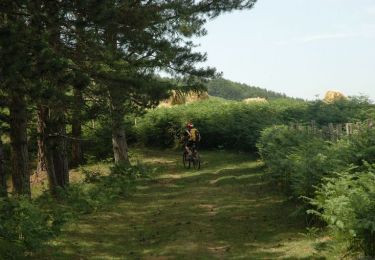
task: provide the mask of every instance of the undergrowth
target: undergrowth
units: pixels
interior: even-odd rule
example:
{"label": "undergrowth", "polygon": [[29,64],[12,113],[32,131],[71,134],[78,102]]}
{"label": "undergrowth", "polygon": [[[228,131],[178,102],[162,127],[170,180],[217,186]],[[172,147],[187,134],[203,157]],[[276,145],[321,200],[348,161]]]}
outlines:
{"label": "undergrowth", "polygon": [[304,213],[313,213],[312,216],[317,216],[326,223],[333,236],[340,246],[344,244],[347,254],[362,254],[373,257],[375,256],[375,184],[374,160],[375,150],[375,129],[365,126],[351,135],[343,138],[336,142],[327,141],[321,136],[295,129],[291,129],[286,126],[277,126],[263,130],[258,145],[260,154],[268,170],[268,175],[275,183],[279,184],[288,195],[295,200],[299,201]]}
{"label": "undergrowth", "polygon": [[83,181],[71,184],[68,188],[58,190],[58,194],[54,196],[46,192],[36,199],[31,199],[27,197],[10,197],[0,199],[0,259],[18,259],[32,255],[36,251],[43,248],[49,240],[59,234],[64,224],[72,221],[83,214],[88,214],[111,206],[118,199],[129,196],[135,188],[136,181],[141,178],[145,178],[151,170],[141,165],[131,166],[119,164],[112,166],[108,175],[104,175],[100,172],[93,170],[81,169],[84,176]]}

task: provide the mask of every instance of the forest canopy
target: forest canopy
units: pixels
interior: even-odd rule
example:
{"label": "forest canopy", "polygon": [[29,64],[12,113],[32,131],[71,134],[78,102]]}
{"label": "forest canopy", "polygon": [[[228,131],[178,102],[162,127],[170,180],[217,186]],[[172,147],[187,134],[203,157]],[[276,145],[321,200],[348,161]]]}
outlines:
{"label": "forest canopy", "polygon": [[[30,194],[30,174],[28,138],[31,122],[34,122],[33,129],[37,128],[38,146],[38,167],[47,169],[51,192],[56,193],[56,187],[65,187],[69,182],[69,166],[67,142],[72,142],[73,150],[71,165],[79,165],[83,160],[81,144],[82,136],[82,124],[86,121],[104,115],[110,118],[113,152],[115,163],[129,163],[127,142],[124,125],[124,115],[157,105],[158,101],[167,97],[176,86],[154,76],[157,71],[166,71],[181,82],[179,88],[183,91],[204,89],[204,81],[217,75],[214,68],[197,67],[197,64],[206,60],[206,54],[195,51],[195,46],[191,38],[203,36],[207,33],[204,26],[210,20],[225,12],[252,8],[256,0],[148,1],[108,0],[59,1],[39,0],[32,1],[22,0],[5,0],[0,3],[0,94],[2,102],[3,122],[9,125],[9,135],[11,147],[11,169],[14,192],[18,194]],[[70,127],[71,133],[67,132]]]}
{"label": "forest canopy", "polygon": [[262,88],[248,85],[241,83],[234,82],[223,78],[214,79],[209,81],[207,85],[208,93],[210,95],[219,97],[230,100],[243,100],[249,98],[264,98],[270,100],[281,98],[287,98],[286,94],[279,93]]}

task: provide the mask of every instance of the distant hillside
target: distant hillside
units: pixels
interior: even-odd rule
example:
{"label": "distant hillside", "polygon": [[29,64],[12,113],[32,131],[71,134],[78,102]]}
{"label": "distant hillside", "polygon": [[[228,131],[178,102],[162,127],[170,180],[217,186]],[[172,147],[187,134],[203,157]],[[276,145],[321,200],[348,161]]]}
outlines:
{"label": "distant hillside", "polygon": [[234,100],[242,100],[247,98],[251,98],[260,97],[265,98],[269,100],[281,98],[289,98],[284,94],[283,94],[257,87],[249,86],[248,85],[234,82],[224,79],[216,79],[210,81],[207,86],[208,90],[208,94],[211,96],[220,97],[225,99]]}

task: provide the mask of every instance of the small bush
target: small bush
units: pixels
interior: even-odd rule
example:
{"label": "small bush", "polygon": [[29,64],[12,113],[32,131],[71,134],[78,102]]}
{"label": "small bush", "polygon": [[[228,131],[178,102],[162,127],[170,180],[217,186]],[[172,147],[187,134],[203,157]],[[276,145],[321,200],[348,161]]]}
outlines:
{"label": "small bush", "polygon": [[44,211],[34,202],[28,198],[22,197],[18,197],[16,198],[5,198],[0,199],[0,255],[5,257],[8,259],[15,259],[28,252],[41,248],[48,239],[57,234],[55,224],[57,224],[59,216],[54,215]]}
{"label": "small bush", "polygon": [[311,200],[311,204],[318,209],[309,212],[319,216],[328,223],[329,227],[334,233],[336,238],[349,244],[348,250],[360,250],[364,252],[366,256],[375,256],[375,165],[366,164],[366,169],[358,171],[354,168],[350,168],[345,171],[339,173],[335,176],[327,179],[325,183],[320,186],[316,194],[315,198]]}
{"label": "small bush", "polygon": [[83,182],[86,183],[92,183],[99,182],[102,175],[103,174],[99,171],[95,170],[88,170],[84,168],[81,169],[81,170],[84,176],[84,178]]}
{"label": "small bush", "polygon": [[358,166],[362,165],[364,161],[371,163],[375,162],[375,128],[368,128],[366,125],[361,127],[358,131],[344,139],[339,142],[338,145],[341,146],[340,149],[336,149],[336,154],[341,160],[345,161],[349,164],[353,164]]}
{"label": "small bush", "polygon": [[[111,123],[108,118],[101,118],[95,121],[94,125],[88,124],[83,127],[83,137],[85,141],[82,142],[85,155],[85,160],[90,163],[91,162],[95,162],[113,157],[112,138],[112,132]],[[133,132],[134,116],[130,115],[124,119],[124,125],[128,144],[131,144],[135,142],[135,135]]]}
{"label": "small bush", "polygon": [[295,152],[298,146],[307,140],[307,133],[294,129],[290,129],[286,126],[280,125],[267,128],[262,131],[257,145],[259,153],[265,164],[268,170],[269,175],[275,183],[282,187],[286,191],[290,193],[292,165],[289,156]]}
{"label": "small bush", "polygon": [[300,130],[283,126],[275,126],[263,130],[257,146],[258,146],[259,152],[267,167],[269,175],[273,181],[281,185],[286,193],[296,199],[303,197],[310,197],[314,195],[316,185],[320,184],[323,177],[329,176],[331,172],[337,168],[339,164],[332,156],[330,151],[332,144],[313,134]]}
{"label": "small bush", "polygon": [[116,165],[111,168],[111,173],[108,175],[104,175],[95,171],[84,170],[85,178],[81,183],[75,183],[64,189],[59,189],[57,197],[52,197],[50,193],[46,193],[34,200],[27,198],[20,197],[4,198],[0,198],[0,256],[6,259],[20,259],[32,252],[42,248],[49,239],[59,233],[63,225],[82,214],[87,214],[92,212],[112,205],[115,200],[127,196],[133,191],[135,187],[134,183],[139,178],[144,177],[148,170],[141,165],[136,166]]}
{"label": "small bush", "polygon": [[294,150],[288,157],[290,164],[291,193],[294,198],[309,197],[313,197],[317,185],[319,185],[324,177],[328,177],[337,166],[330,156],[330,144],[318,137],[311,136],[309,139],[307,139]]}
{"label": "small bush", "polygon": [[71,184],[67,189],[60,190],[59,198],[64,205],[69,208],[72,213],[79,214],[86,214],[112,204],[116,199],[128,196],[135,188],[134,184],[137,179],[146,176],[146,169],[140,166],[132,166],[119,164],[112,167],[109,175],[103,175],[96,171],[83,170],[85,177],[82,183]]}
{"label": "small bush", "polygon": [[300,130],[290,129],[285,126],[276,126],[264,130],[258,143],[259,150],[273,180],[286,186],[286,191],[294,198],[304,198],[311,203],[303,206],[311,208],[308,212],[320,216],[322,220],[326,222],[332,231],[335,239],[347,244],[350,251],[363,252],[367,255],[374,257],[375,251],[375,164],[369,164],[366,160],[374,163],[375,129],[362,128],[352,135],[333,143],[326,141],[321,137]]}

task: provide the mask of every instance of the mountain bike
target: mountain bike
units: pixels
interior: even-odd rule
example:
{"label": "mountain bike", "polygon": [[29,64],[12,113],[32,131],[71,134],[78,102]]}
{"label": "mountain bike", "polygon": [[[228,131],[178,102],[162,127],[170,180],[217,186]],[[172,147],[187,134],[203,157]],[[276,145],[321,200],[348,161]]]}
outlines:
{"label": "mountain bike", "polygon": [[192,151],[192,152],[189,156],[188,152],[184,149],[182,157],[183,164],[185,168],[191,168],[192,165],[194,167],[192,168],[199,170],[201,166],[201,159],[199,154],[194,144],[191,149]]}

